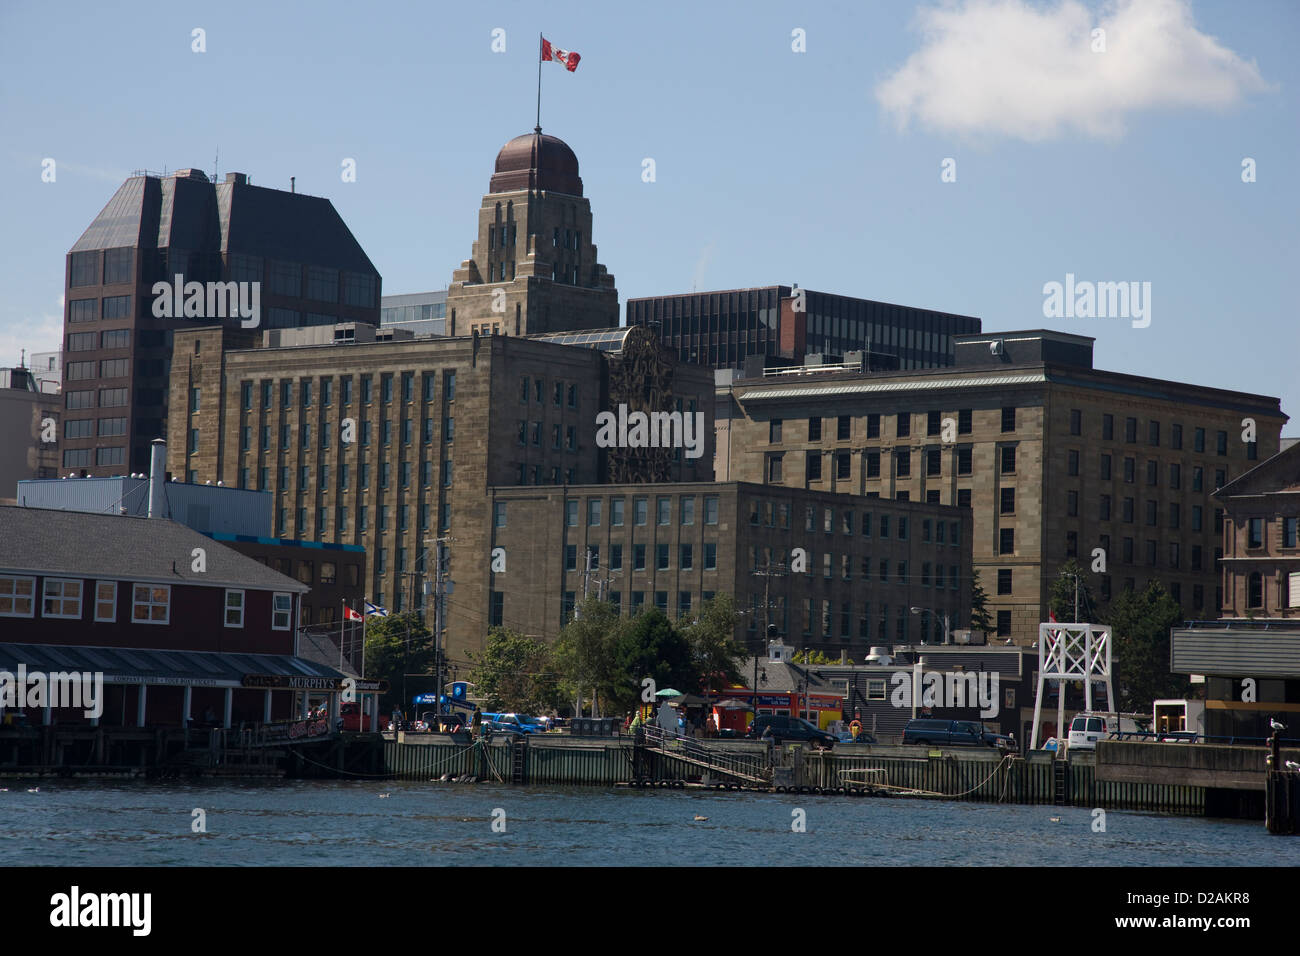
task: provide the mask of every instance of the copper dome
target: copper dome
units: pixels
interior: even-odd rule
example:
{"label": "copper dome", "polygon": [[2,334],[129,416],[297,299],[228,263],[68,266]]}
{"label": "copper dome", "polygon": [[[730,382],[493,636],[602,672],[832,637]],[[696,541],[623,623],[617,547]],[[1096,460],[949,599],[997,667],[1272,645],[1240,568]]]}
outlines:
{"label": "copper dome", "polygon": [[533,132],[516,137],[503,146],[496,159],[494,174],[491,178],[489,191],[495,193],[526,189],[538,189],[582,196],[582,186],[577,157],[568,145],[556,137],[542,134],[539,127]]}

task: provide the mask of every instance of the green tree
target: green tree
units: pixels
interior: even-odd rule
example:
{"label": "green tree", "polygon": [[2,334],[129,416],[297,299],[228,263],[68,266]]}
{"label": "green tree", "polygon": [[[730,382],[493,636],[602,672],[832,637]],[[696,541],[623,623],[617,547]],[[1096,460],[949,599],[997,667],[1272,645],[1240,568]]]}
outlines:
{"label": "green tree", "polygon": [[973,570],[971,590],[971,628],[989,633],[993,628],[987,607],[987,595],[980,582],[978,570]]}
{"label": "green tree", "polygon": [[1158,581],[1152,581],[1140,595],[1127,589],[1111,602],[1107,623],[1112,627],[1113,657],[1117,697],[1121,710],[1148,713],[1154,699],[1184,697],[1191,688],[1185,677],[1170,673],[1170,630],[1183,622],[1183,611]]}
{"label": "green tree", "polygon": [[615,685],[626,678],[618,670],[615,655],[615,648],[622,632],[631,626],[631,620],[621,617],[616,606],[590,595],[579,605],[574,616],[561,631],[554,647],[554,661],[561,680],[560,690],[566,698],[578,702],[587,694],[593,694],[593,716],[602,701],[608,702],[616,696]]}
{"label": "green tree", "polygon": [[[806,665],[835,665],[840,663],[838,657],[833,657],[819,650],[813,650],[805,649],[794,655],[793,659],[795,663]],[[854,663],[850,658],[848,664]]]}
{"label": "green tree", "polygon": [[681,630],[689,645],[703,682],[702,689],[707,693],[715,687],[724,687],[741,681],[737,662],[745,656],[745,651],[735,640],[735,626],[738,617],[732,595],[721,592],[703,604],[696,618]]}
{"label": "green tree", "polygon": [[395,707],[403,710],[407,705],[403,698],[404,674],[428,674],[432,684],[435,655],[430,629],[414,613],[399,613],[380,618],[370,618],[365,624],[365,674],[367,679],[389,680],[390,691],[380,697],[381,712],[386,713]]}
{"label": "green tree", "polygon": [[658,608],[650,608],[633,619],[630,626],[622,630],[615,645],[615,662],[622,680],[616,685],[614,702],[623,710],[631,710],[639,704],[644,679],[651,678],[657,691],[670,688],[681,690],[698,687],[701,673],[693,657],[690,645],[684,636]]}
{"label": "green tree", "polygon": [[490,710],[514,711],[528,714],[546,712],[558,707],[562,702],[552,647],[547,643],[504,628],[490,629],[484,651],[480,654],[470,653],[469,657],[474,666],[470,679]]}
{"label": "green tree", "polygon": [[1075,622],[1075,593],[1076,575],[1078,584],[1078,606],[1079,622],[1096,622],[1099,618],[1098,611],[1093,601],[1088,584],[1088,572],[1075,558],[1069,558],[1061,565],[1058,576],[1053,582],[1050,590],[1048,606],[1059,622]]}

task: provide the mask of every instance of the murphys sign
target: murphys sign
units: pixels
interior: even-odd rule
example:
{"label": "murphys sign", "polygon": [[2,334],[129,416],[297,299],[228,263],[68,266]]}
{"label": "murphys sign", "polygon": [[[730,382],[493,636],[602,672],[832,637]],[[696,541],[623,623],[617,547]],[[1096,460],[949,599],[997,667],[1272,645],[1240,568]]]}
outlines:
{"label": "murphys sign", "polygon": [[350,687],[358,693],[386,693],[390,686],[388,680],[373,680],[351,679],[351,684],[347,685],[348,678],[312,677],[295,675],[245,674],[240,684],[245,688],[306,690],[325,691],[343,691]]}

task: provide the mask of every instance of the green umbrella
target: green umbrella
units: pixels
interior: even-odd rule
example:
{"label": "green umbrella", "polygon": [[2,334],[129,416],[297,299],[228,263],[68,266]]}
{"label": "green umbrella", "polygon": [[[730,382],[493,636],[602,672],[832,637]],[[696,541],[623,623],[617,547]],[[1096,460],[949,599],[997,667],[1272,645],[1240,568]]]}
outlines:
{"label": "green umbrella", "polygon": [[657,692],[655,696],[660,697],[677,697],[684,696],[684,693],[671,688],[667,688]]}

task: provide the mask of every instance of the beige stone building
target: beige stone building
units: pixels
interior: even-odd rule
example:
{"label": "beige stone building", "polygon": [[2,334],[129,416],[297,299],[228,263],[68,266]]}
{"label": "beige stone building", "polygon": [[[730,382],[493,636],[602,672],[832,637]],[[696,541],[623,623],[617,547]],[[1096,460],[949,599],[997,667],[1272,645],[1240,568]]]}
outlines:
{"label": "beige stone building", "polygon": [[[211,327],[175,333],[167,467],[175,478],[271,491],[276,495],[274,536],[362,545],[368,552],[369,599],[397,611],[422,605],[427,551],[433,538],[448,538],[454,594],[448,599],[447,646],[453,659],[479,647],[485,634],[492,487],[589,485],[617,478],[639,481],[700,481],[712,478],[712,371],[674,363],[646,329],[612,329],[581,348],[533,337],[471,335],[436,339],[254,347],[256,340],[235,330]],[[596,446],[596,416],[622,402],[634,408],[704,415],[700,456],[691,459],[681,448],[603,448]]]}
{"label": "beige stone building", "polygon": [[[1152,577],[1163,580],[1191,617],[1218,615],[1222,509],[1213,492],[1277,451],[1284,417],[1276,398],[1103,371],[1092,367],[1092,338],[1042,330],[957,336],[954,367],[925,371],[868,373],[840,367],[769,370],[756,376],[719,372],[717,478],[968,507],[974,512],[973,556],[998,634],[1026,644],[1034,641],[1061,564],[1073,556],[1088,570],[1087,584],[1101,605],[1127,587],[1140,588]],[[1256,442],[1243,442],[1243,419],[1255,421]]]}
{"label": "beige stone building", "polygon": [[707,483],[583,485],[560,488],[491,488],[492,547],[503,549],[504,571],[496,573],[485,564],[490,622],[547,638],[554,637],[584,594],[598,595],[630,615],[655,605],[673,619],[690,619],[702,603],[718,593],[732,594],[741,613],[735,637],[753,650],[765,646],[769,623],[788,644],[863,659],[871,646],[943,641],[968,628],[971,512],[961,509],[739,482]]}

